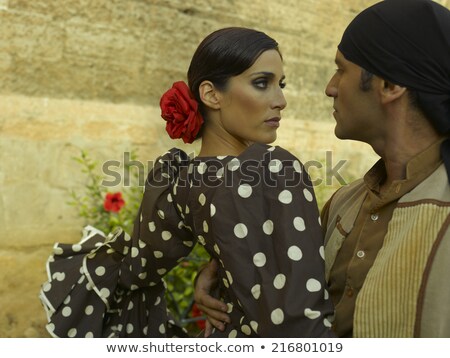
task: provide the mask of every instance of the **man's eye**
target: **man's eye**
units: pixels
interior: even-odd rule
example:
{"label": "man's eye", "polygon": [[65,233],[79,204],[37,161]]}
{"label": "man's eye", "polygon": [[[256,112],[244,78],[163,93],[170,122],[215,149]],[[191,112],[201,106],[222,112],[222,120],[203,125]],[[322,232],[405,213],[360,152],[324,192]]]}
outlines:
{"label": "man's eye", "polygon": [[286,83],[284,82],[280,82],[279,85],[281,89],[284,89],[286,87]]}

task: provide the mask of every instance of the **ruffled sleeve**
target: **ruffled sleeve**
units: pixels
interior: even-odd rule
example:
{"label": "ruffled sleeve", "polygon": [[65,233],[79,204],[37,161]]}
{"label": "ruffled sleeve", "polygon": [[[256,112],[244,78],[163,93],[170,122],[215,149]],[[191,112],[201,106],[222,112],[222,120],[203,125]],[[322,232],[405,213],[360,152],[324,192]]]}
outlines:
{"label": "ruffled sleeve", "polygon": [[101,232],[91,227],[85,228],[83,239],[77,244],[55,244],[53,252],[47,263],[48,281],[42,285],[40,298],[46,310],[48,319],[47,329],[52,336],[59,337],[165,337],[186,335],[172,320],[167,310],[165,300],[165,287],[162,277],[174,267],[183,258],[189,254],[194,245],[192,234],[184,225],[172,200],[173,185],[181,166],[187,165],[189,159],[185,153],[177,149],[173,149],[158,159],[146,182],[144,196],[135,222],[133,234],[129,235],[120,228],[106,236]]}
{"label": "ruffled sleeve", "polygon": [[228,163],[224,176],[228,183],[223,190],[217,191],[210,201],[216,211],[211,220],[217,246],[215,250],[221,265],[219,270],[221,283],[226,289],[231,300],[229,310],[234,326],[228,336],[295,337],[332,337],[330,317],[333,313],[333,308],[326,289],[324,270],[324,249],[318,210],[313,188],[308,175],[300,161],[290,153],[279,147],[268,147],[259,145],[247,152],[248,156],[234,158]]}

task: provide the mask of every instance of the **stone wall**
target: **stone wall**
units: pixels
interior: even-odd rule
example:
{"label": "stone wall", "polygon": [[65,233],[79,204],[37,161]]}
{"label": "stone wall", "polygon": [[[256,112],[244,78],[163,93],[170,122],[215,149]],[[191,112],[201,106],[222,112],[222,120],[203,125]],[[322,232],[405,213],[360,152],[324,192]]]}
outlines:
{"label": "stone wall", "polygon": [[[71,158],[84,149],[101,162],[110,159],[120,159],[124,151],[135,149],[143,162],[153,158],[171,146],[179,146],[192,152],[190,147],[169,140],[159,115],[159,97],[174,81],[184,79],[191,55],[202,38],[215,29],[226,26],[244,26],[257,28],[271,35],[279,41],[284,57],[288,86],[285,93],[289,104],[285,112],[277,143],[293,151],[304,161],[324,160],[326,151],[333,151],[333,163],[346,159],[348,163],[343,172],[348,179],[362,174],[376,159],[370,148],[362,143],[338,141],[333,135],[332,102],[322,92],[334,68],[335,47],[346,25],[358,11],[377,1],[367,0],[263,0],[245,1],[223,0],[63,0],[0,0],[0,216],[0,259],[2,263],[0,274],[0,337],[45,337],[45,316],[37,297],[41,284],[45,279],[45,262],[55,241],[72,242],[78,240],[83,221],[76,217],[74,208],[67,205],[68,190],[82,188],[84,176]],[[336,186],[334,182],[333,187],[323,188],[324,199]],[[442,4],[449,6],[448,0],[441,0]]]}

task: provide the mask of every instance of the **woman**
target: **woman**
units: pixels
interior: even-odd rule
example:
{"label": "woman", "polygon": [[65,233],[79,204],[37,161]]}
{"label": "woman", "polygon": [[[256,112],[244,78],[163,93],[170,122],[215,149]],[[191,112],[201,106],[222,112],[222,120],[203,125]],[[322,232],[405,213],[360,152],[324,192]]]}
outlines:
{"label": "woman", "polygon": [[332,335],[327,317],[333,310],[325,288],[322,238],[318,210],[310,180],[299,160],[282,148],[266,145],[274,141],[286,103],[283,93],[284,81],[282,58],[276,42],[264,33],[244,28],[226,28],[214,32],[204,39],[193,56],[188,73],[189,88],[182,82],[177,82],[161,98],[162,117],[167,121],[166,130],[172,138],[180,138],[189,143],[201,136],[202,142],[199,156],[191,160],[182,150],[173,149],[158,159],[147,179],[143,201],[131,237],[119,230],[105,239],[94,232],[77,245],[57,245],[55,255],[49,263],[49,277],[53,278],[43,286],[42,300],[47,308],[50,322],[47,329],[55,336],[73,336],[162,337],[183,335],[167,314],[162,277],[193,249],[194,243],[202,244],[211,256],[219,261],[219,292],[221,299],[227,302],[231,322],[223,332],[216,331],[212,337],[328,337]]}

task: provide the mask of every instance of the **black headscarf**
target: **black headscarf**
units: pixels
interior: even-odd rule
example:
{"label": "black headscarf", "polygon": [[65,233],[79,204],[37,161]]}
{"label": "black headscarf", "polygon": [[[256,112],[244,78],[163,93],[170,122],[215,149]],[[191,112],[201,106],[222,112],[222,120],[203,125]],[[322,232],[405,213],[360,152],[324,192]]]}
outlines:
{"label": "black headscarf", "polygon": [[[359,14],[350,24],[345,31],[338,47],[346,59],[356,64],[370,72],[394,83],[413,90],[417,93],[420,107],[439,133],[445,135],[450,136],[450,10],[430,0],[385,0],[370,7]],[[446,139],[441,146],[441,155],[446,167],[450,183],[450,139]]]}

